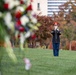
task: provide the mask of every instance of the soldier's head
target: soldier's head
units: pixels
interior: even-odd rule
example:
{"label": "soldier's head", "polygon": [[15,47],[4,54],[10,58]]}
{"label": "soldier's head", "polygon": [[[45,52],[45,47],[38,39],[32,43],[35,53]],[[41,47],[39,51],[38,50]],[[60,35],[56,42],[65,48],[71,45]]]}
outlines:
{"label": "soldier's head", "polygon": [[58,27],[58,23],[56,21],[54,24],[54,29],[57,29]]}

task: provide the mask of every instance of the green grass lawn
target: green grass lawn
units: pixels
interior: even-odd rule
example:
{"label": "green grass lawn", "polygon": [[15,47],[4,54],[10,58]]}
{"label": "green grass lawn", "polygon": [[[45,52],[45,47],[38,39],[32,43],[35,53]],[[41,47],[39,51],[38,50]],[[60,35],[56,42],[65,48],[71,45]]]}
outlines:
{"label": "green grass lawn", "polygon": [[28,75],[28,73],[25,69],[24,66],[25,65],[23,59],[23,57],[26,57],[30,59],[32,64],[31,71],[30,69],[30,73],[29,75],[76,75],[76,51],[70,51],[60,50],[60,54],[59,57],[54,57],[52,51],[53,50],[39,49],[25,49],[25,52],[19,52],[21,51],[17,48],[15,48],[14,51],[17,57],[18,61],[16,64],[13,63],[11,59],[10,59],[6,53],[5,54],[2,60],[2,67],[3,75]]}

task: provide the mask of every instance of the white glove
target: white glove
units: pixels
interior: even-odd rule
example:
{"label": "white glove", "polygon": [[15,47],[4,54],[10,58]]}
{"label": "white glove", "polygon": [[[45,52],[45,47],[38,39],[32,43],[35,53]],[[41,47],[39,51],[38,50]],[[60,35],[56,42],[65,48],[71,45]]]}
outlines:
{"label": "white glove", "polygon": [[59,31],[58,27],[57,30]]}

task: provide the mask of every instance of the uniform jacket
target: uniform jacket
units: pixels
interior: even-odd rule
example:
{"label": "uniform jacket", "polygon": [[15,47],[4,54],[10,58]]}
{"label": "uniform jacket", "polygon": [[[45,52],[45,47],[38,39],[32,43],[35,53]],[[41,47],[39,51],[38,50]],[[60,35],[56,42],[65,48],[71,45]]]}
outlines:
{"label": "uniform jacket", "polygon": [[55,43],[60,43],[60,38],[61,32],[58,30],[52,30],[51,33],[53,35],[52,42]]}

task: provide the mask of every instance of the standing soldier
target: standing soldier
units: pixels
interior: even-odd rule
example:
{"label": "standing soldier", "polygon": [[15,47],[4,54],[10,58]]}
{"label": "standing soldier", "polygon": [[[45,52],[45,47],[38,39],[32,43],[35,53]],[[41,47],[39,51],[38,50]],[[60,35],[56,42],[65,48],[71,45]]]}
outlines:
{"label": "standing soldier", "polygon": [[52,40],[53,50],[53,55],[55,56],[59,56],[59,51],[60,41],[60,37],[61,33],[58,27],[58,23],[56,22],[55,21],[54,28],[51,32],[52,36],[53,36]]}

